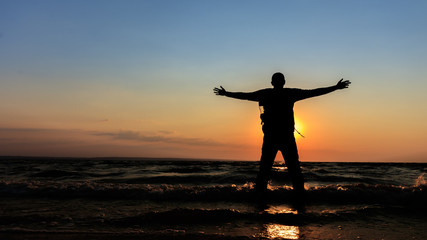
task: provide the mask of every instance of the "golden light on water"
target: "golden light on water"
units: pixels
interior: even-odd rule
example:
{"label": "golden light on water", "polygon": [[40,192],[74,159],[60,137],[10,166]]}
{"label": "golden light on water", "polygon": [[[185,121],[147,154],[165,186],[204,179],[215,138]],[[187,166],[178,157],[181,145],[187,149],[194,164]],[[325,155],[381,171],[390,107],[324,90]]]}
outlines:
{"label": "golden light on water", "polygon": [[286,206],[278,206],[272,207],[272,206],[264,211],[270,214],[298,214],[298,211],[294,209],[290,208]]}
{"label": "golden light on water", "polygon": [[267,238],[272,239],[278,238],[281,239],[299,239],[299,235],[300,231],[298,226],[292,226],[277,224],[269,224],[267,225],[266,226],[266,230]]}
{"label": "golden light on water", "polygon": [[[300,231],[299,227],[297,226],[279,224],[273,223],[269,223],[271,224],[264,224],[263,226],[263,230],[260,236],[264,238],[271,239],[299,239]],[[264,211],[270,214],[288,214],[293,215],[298,214],[298,211],[289,207],[290,206],[282,205],[284,206],[280,206],[270,207]]]}

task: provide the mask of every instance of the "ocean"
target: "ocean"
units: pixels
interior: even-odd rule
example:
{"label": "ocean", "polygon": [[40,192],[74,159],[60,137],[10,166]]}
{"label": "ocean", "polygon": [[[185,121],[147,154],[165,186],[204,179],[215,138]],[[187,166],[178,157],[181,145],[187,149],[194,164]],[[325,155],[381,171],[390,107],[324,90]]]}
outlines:
{"label": "ocean", "polygon": [[258,162],[242,161],[223,161],[183,159],[113,158],[58,158],[0,157],[0,239],[198,239],[400,239],[427,239],[427,200],[425,174],[427,170],[427,163],[369,163],[301,162],[306,184],[306,206],[304,210],[292,206],[292,191],[290,180],[283,161],[275,162],[265,204],[260,205],[256,200],[253,183],[258,172]]}

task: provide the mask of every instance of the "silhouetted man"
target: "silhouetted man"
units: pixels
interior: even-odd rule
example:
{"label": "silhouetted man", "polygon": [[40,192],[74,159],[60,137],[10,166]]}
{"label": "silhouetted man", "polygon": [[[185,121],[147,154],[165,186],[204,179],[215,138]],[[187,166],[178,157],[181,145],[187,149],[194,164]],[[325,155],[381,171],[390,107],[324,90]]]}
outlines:
{"label": "silhouetted man", "polygon": [[301,172],[298,153],[294,135],[295,126],[293,107],[295,102],[305,99],[329,93],[339,89],[347,88],[351,82],[350,81],[341,79],[337,84],[329,87],[308,90],[289,88],[284,88],[285,82],[285,78],[283,74],[280,72],[273,74],[271,83],[273,88],[262,89],[254,92],[228,92],[221,86],[218,88],[214,88],[214,94],[233,98],[258,102],[261,110],[262,129],[264,133],[262,152],[259,171],[256,182],[256,191],[261,194],[266,191],[270,173],[275,158],[278,151],[281,151],[290,175],[294,190],[299,197],[302,197],[304,190],[304,180]]}

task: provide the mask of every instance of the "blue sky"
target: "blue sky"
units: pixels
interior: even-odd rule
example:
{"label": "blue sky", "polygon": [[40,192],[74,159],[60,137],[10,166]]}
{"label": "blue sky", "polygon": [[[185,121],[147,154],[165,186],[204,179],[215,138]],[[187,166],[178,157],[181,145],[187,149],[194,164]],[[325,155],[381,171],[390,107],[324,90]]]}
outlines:
{"label": "blue sky", "polygon": [[97,70],[101,72],[111,69],[115,72],[119,69],[128,70],[136,68],[152,67],[161,69],[161,65],[168,65],[172,62],[177,65],[200,65],[201,70],[206,65],[219,65],[223,62],[234,63],[245,62],[256,67],[264,63],[276,63],[278,69],[295,61],[336,63],[349,62],[358,65],[375,60],[381,61],[378,65],[403,64],[408,62],[399,61],[402,57],[415,65],[425,54],[426,33],[424,29],[426,4],[423,0],[406,3],[399,1],[269,1],[265,2],[253,1],[71,1],[2,1],[1,27],[2,51],[7,67],[52,68],[53,71],[71,71],[76,68],[84,71],[91,65],[90,72]]}

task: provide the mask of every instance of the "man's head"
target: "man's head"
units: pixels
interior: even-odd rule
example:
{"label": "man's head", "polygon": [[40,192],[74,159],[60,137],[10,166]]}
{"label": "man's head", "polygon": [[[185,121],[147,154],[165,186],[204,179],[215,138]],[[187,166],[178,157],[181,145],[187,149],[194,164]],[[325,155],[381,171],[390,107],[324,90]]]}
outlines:
{"label": "man's head", "polygon": [[273,74],[271,84],[272,84],[274,88],[283,88],[283,87],[285,84],[285,78],[283,74],[279,72],[277,72]]}

